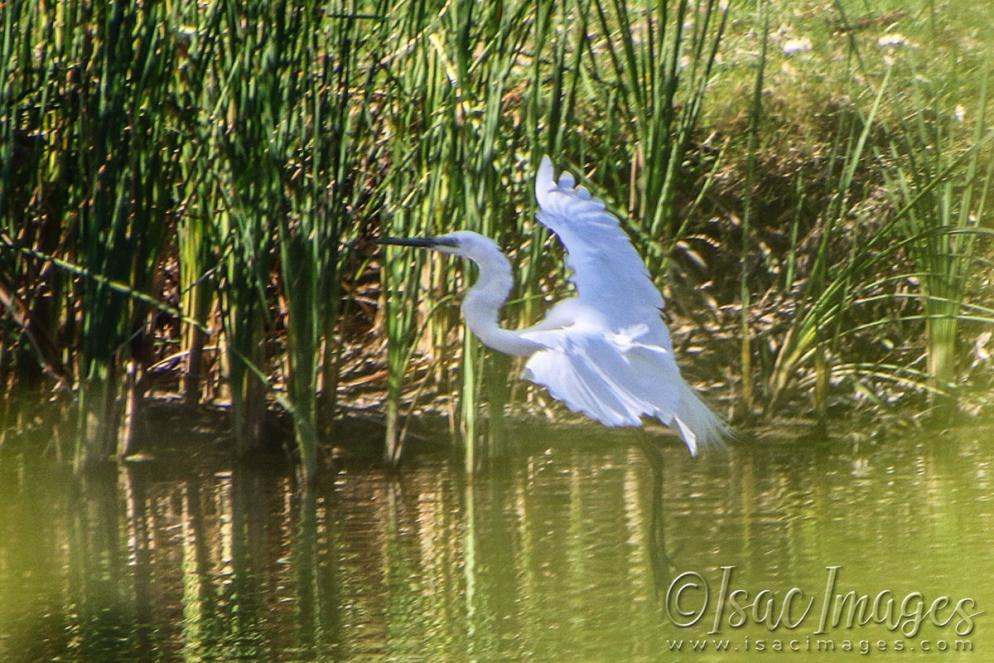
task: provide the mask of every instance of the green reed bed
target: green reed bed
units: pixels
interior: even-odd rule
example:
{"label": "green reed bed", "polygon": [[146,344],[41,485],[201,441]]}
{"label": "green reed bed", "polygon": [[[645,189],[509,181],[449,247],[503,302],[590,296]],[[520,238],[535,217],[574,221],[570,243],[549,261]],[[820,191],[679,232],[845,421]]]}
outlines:
{"label": "green reed bed", "polygon": [[[283,161],[292,168],[286,188],[290,209],[279,217],[278,234],[282,296],[286,304],[286,329],[287,381],[290,400],[295,406],[294,424],[297,449],[305,476],[312,477],[317,471],[319,389],[333,395],[338,387],[332,370],[336,362],[334,347],[340,296],[340,268],[345,230],[350,225],[349,210],[354,208],[355,192],[362,189],[363,156],[357,149],[365,125],[361,103],[353,102],[353,95],[364,95],[363,84],[375,73],[376,57],[370,57],[369,71],[361,71],[358,54],[363,44],[359,25],[362,19],[353,14],[335,15],[325,22],[316,2],[293,8],[282,8],[295,19],[286,26],[286,34],[293,42],[281,50],[291,71],[283,74],[301,85],[287,94],[287,104],[295,110],[280,128],[280,140],[287,154]],[[335,57],[327,53],[314,58],[324,40],[330,41]],[[325,398],[323,404],[328,409],[334,408],[334,398]]]}
{"label": "green reed bed", "polygon": [[[32,274],[34,280],[18,303],[29,312],[25,327],[48,327],[38,333],[49,340],[70,338],[75,351],[59,362],[78,386],[81,432],[74,458],[79,466],[128,450],[132,434],[130,423],[141,400],[142,369],[148,364],[148,331],[156,311],[127,293],[155,291],[155,275],[167,238],[168,216],[172,207],[177,131],[167,111],[172,101],[170,84],[174,63],[163,8],[100,4],[34,5],[16,3],[4,6],[5,50],[19,66],[6,72],[3,104],[5,132],[3,223],[7,246],[38,250],[34,257],[57,253],[99,278],[69,278],[56,260],[40,264],[6,252],[16,288],[21,275]],[[117,425],[125,426],[115,445]],[[82,23],[91,27],[85,32],[75,28]]]}
{"label": "green reed bed", "polygon": [[178,155],[181,198],[178,205],[176,223],[176,257],[178,265],[179,305],[188,318],[195,322],[181,327],[175,357],[181,361],[180,390],[187,405],[195,405],[210,393],[208,386],[208,350],[214,350],[210,358],[216,364],[219,338],[208,335],[212,312],[217,306],[216,294],[223,260],[216,249],[223,241],[214,219],[217,208],[219,179],[213,176],[213,153],[211,136],[220,107],[218,98],[212,104],[209,95],[215,87],[206,85],[217,46],[223,7],[217,3],[205,14],[195,5],[181,7],[173,19],[172,25],[179,52],[174,81],[185,139]]}
{"label": "green reed bed", "polygon": [[[267,408],[274,400],[291,413],[302,477],[314,476],[342,377],[355,384],[381,369],[386,461],[397,463],[404,453],[405,417],[433,399],[462,439],[471,471],[497,450],[485,424],[526,393],[509,376],[517,366],[487,352],[462,328],[457,296],[475,278],[468,264],[414,250],[374,248],[377,237],[430,235],[467,227],[493,237],[510,253],[518,283],[503,317],[509,326],[531,324],[569,288],[558,243],[534,223],[533,171],[543,153],[578,175],[619,214],[670,300],[667,310],[688,375],[709,378],[749,416],[785,410],[824,419],[838,403],[913,403],[916,392],[945,391],[961,380],[975,332],[990,323],[990,303],[977,285],[978,263],[989,257],[991,132],[983,67],[987,34],[963,13],[929,2],[869,9],[860,3],[573,0],[563,3],[396,0],[276,2],[241,0],[139,4],[64,0],[52,3],[0,3],[0,302],[0,374],[6,387],[59,384],[78,393],[79,465],[130,451],[145,392],[177,394],[188,403],[229,402],[238,452],[247,453],[267,440]],[[529,407],[544,407],[542,392],[529,391]]]}
{"label": "green reed bed", "polygon": [[974,267],[976,241],[990,188],[994,159],[983,165],[980,160],[991,132],[986,123],[987,78],[984,74],[980,98],[967,124],[964,109],[946,109],[924,89],[912,97],[916,109],[890,146],[889,155],[893,168],[886,171],[891,194],[907,213],[896,228],[897,234],[914,239],[909,247],[920,285],[926,338],[927,372],[933,389],[946,392],[955,387],[957,379],[957,330],[968,278]]}
{"label": "green reed bed", "polygon": [[612,80],[618,91],[616,108],[634,129],[630,139],[636,148],[635,158],[639,172],[637,179],[637,205],[630,211],[639,229],[645,252],[650,253],[649,270],[655,273],[666,260],[660,245],[671,247],[678,241],[677,231],[682,225],[675,202],[677,188],[684,176],[680,171],[698,123],[727,21],[730,5],[711,0],[650,3],[603,2],[594,0],[593,5],[600,30],[600,52],[590,64],[595,68],[609,66],[613,73]]}
{"label": "green reed bed", "polygon": [[860,233],[861,224],[845,225],[846,219],[855,213],[853,190],[855,175],[866,156],[867,141],[874,126],[887,83],[886,77],[864,117],[850,116],[840,119],[828,160],[825,180],[831,188],[827,197],[830,202],[823,209],[817,224],[817,245],[808,277],[802,285],[796,304],[796,309],[776,353],[772,371],[768,375],[768,409],[775,409],[784,390],[801,375],[801,364],[813,364],[815,381],[814,397],[816,409],[823,417],[830,370],[828,357],[837,343],[837,333],[850,303],[854,277],[871,275],[865,271],[876,255],[872,241],[857,234],[848,241],[849,249],[842,259],[832,253],[836,233],[845,231]]}
{"label": "green reed bed", "polygon": [[[271,365],[272,330],[282,326],[284,345],[278,374],[285,387],[295,427],[296,446],[303,473],[310,478],[317,470],[319,403],[334,408],[336,350],[335,345],[344,239],[354,232],[357,220],[350,218],[367,164],[360,147],[366,130],[367,114],[368,88],[378,65],[377,48],[363,49],[377,34],[361,31],[363,22],[381,20],[381,14],[361,15],[354,3],[339,13],[312,3],[227,3],[218,51],[223,55],[213,76],[215,103],[225,113],[209,143],[209,157],[221,173],[217,234],[226,241],[221,306],[236,437],[243,452],[260,443],[265,408],[263,386],[272,388],[276,378],[260,379],[260,371]],[[319,402],[319,391],[329,395]]]}
{"label": "green reed bed", "polygon": [[[382,235],[387,236],[422,236],[440,233],[444,216],[439,212],[436,218],[430,202],[445,198],[439,194],[446,184],[442,169],[431,166],[444,164],[447,157],[436,127],[444,84],[444,76],[439,59],[435,57],[423,28],[429,16],[429,8],[423,2],[410,2],[396,19],[405,38],[397,43],[398,50],[389,54],[390,62],[405,61],[402,75],[392,79],[392,94],[385,100],[386,138],[392,167],[381,188],[383,203]],[[426,307],[432,307],[437,291],[422,284],[421,271],[427,257],[422,251],[401,250],[392,247],[385,249],[381,280],[381,303],[387,340],[387,372],[385,460],[393,464],[399,463],[404,441],[401,414],[402,390],[419,330],[425,323],[422,314]]]}

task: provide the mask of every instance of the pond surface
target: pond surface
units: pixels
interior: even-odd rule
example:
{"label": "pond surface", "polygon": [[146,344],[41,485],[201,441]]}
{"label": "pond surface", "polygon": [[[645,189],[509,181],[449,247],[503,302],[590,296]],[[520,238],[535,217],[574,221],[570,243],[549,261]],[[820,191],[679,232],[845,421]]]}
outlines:
{"label": "pond surface", "polygon": [[459,462],[445,450],[417,454],[396,474],[352,457],[310,491],[297,491],[280,459],[237,467],[216,456],[200,458],[172,438],[179,450],[77,479],[63,466],[21,446],[0,451],[0,661],[309,660],[517,660],[806,661],[865,656],[875,660],[994,660],[994,443],[984,431],[964,429],[890,439],[874,444],[753,441],[694,460],[673,439],[664,438],[661,473],[654,472],[633,436],[596,429],[531,428],[511,435],[509,449],[490,471],[468,482]]}

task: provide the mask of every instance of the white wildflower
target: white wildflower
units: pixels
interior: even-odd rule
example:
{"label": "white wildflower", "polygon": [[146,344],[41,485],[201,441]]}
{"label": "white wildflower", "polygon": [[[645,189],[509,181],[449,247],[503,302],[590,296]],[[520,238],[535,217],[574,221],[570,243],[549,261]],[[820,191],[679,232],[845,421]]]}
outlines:
{"label": "white wildflower", "polygon": [[798,53],[808,52],[812,50],[812,43],[810,39],[806,37],[789,40],[784,43],[782,47],[783,54],[792,55]]}
{"label": "white wildflower", "polygon": [[892,33],[881,36],[878,40],[878,46],[882,48],[906,46],[908,45],[907,39],[902,35],[898,33]]}

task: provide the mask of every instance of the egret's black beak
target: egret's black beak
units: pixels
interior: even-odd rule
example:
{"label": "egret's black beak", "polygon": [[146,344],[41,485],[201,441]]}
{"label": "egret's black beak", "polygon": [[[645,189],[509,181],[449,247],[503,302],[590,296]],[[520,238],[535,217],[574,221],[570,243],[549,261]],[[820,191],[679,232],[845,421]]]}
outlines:
{"label": "egret's black beak", "polygon": [[407,246],[429,248],[439,245],[436,239],[431,237],[425,238],[395,238],[385,237],[378,240],[377,244],[386,245],[390,245]]}
{"label": "egret's black beak", "polygon": [[453,239],[438,237],[414,238],[394,238],[387,237],[377,240],[380,245],[392,245],[416,247],[427,248],[434,248],[442,246],[454,248],[457,242]]}

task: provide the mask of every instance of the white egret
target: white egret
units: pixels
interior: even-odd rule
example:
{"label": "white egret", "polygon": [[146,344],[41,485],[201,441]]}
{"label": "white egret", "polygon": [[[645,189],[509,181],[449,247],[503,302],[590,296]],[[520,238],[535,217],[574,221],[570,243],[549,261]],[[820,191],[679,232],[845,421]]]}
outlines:
{"label": "white egret", "polygon": [[578,295],[557,303],[543,320],[533,326],[517,330],[501,328],[497,317],[514,283],[510,263],[494,241],[472,231],[458,231],[434,237],[405,239],[383,238],[380,243],[428,248],[473,260],[479,267],[479,278],[465,296],[461,311],[468,326],[484,345],[508,355],[528,357],[522,377],[544,387],[568,407],[610,427],[641,427],[643,417],[652,417],[678,432],[693,456],[704,446],[719,443],[730,432],[726,424],[706,405],[682,377],[674,356],[669,333],[661,314],[665,302],[616,217],[565,171],[556,182],[551,159],[543,156],[537,176],[535,192],[539,207],[538,220],[559,237],[568,254],[566,262]]}

